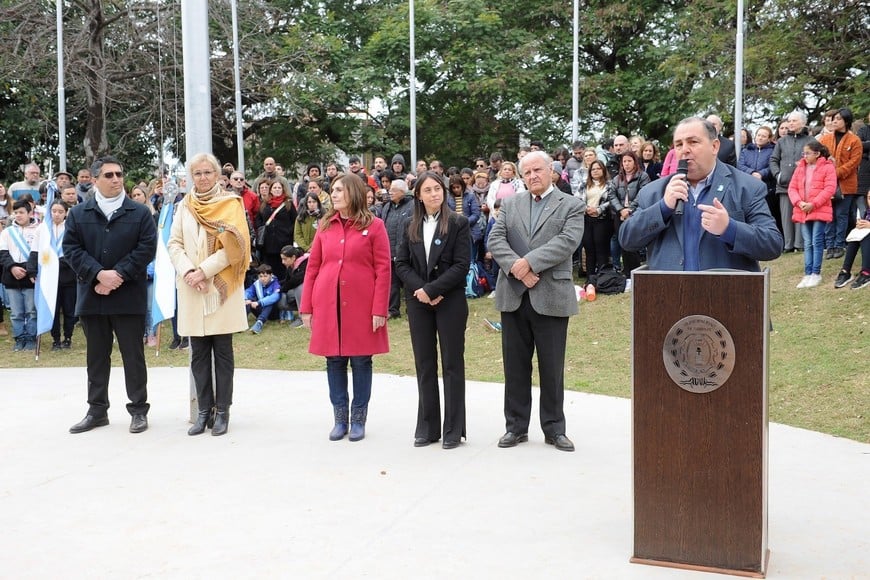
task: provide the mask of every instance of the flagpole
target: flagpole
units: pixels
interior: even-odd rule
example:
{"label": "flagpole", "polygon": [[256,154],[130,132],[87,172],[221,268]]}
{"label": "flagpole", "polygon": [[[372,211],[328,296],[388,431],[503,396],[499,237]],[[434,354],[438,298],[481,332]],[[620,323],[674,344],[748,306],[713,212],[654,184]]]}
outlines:
{"label": "flagpole", "polygon": [[65,99],[63,45],[62,1],[63,0],[57,0],[56,5],[57,37],[57,74],[58,88],[57,95],[58,121],[59,171],[66,171],[66,142]]}
{"label": "flagpole", "polygon": [[416,91],[415,68],[415,0],[410,0],[409,7],[409,16],[410,32],[409,41],[410,63],[410,83],[409,87],[410,99],[410,145],[411,149],[410,154],[411,159],[410,165],[416,172],[417,154],[416,110]]}

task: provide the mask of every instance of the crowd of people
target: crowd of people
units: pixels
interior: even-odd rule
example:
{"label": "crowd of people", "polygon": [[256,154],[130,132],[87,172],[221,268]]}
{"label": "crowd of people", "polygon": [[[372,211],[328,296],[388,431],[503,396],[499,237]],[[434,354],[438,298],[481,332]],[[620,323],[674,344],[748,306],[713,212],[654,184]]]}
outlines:
{"label": "crowd of people", "polygon": [[[10,312],[15,351],[34,349],[37,335],[34,287],[39,276],[40,248],[52,247],[60,260],[51,348],[70,348],[79,317],[88,340],[89,414],[72,432],[82,432],[106,423],[108,361],[98,348],[111,352],[113,333],[122,351],[135,433],[147,428],[142,345],[158,344],[150,313],[155,254],[152,250],[162,207],[171,203],[175,218],[167,247],[177,274],[177,300],[170,348],[190,348],[201,412],[190,434],[226,432],[232,398],[232,334],[246,329],[258,335],[270,321],[311,330],[310,353],[325,356],[335,423],[329,439],[363,439],[372,379],[372,355],[389,350],[387,319],[401,318],[403,301],[410,326],[421,398],[414,444],[421,447],[442,439],[444,448],[456,448],[465,436],[463,334],[471,281],[495,293],[505,354],[507,432],[499,444],[509,448],[525,440],[529,419],[531,358],[536,351],[542,374],[542,426],[548,441],[561,450],[572,451],[561,412],[561,365],[568,317],[576,312],[575,275],[593,292],[605,268],[628,274],[645,261],[654,269],[691,270],[724,267],[752,270],[783,252],[805,251],[805,275],[799,289],[821,284],[823,261],[843,258],[833,286],[858,289],[870,285],[870,126],[853,129],[853,113],[844,108],[826,112],[822,125],[810,131],[802,112],[791,112],[778,127],[742,131],[739,157],[716,115],[686,119],[675,128],[673,145],[663,157],[657,142],[620,134],[594,147],[578,141],[547,154],[536,140],[519,150],[516,163],[495,152],[464,167],[446,167],[438,160],[420,161],[410,170],[403,155],[376,156],[367,170],[358,156],[349,157],[346,171],[336,163],[309,163],[294,184],[271,156],[254,179],[206,154],[195,157],[188,165],[189,188],[163,176],[125,188],[121,162],[108,157],[73,176],[64,170],[43,181],[36,163],[24,167],[24,180],[0,189],[0,259],[3,303]],[[441,350],[445,405],[442,427],[436,361],[437,344]],[[353,372],[353,400],[348,396],[348,364]],[[127,249],[112,261],[103,254]],[[860,250],[862,264],[852,273]]]}

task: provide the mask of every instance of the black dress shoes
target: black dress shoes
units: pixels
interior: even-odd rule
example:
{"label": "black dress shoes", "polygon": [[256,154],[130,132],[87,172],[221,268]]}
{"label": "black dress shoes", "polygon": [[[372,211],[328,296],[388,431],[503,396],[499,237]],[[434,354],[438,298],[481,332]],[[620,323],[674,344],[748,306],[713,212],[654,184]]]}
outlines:
{"label": "black dress shoes", "polygon": [[444,440],[442,444],[442,448],[445,449],[454,449],[460,446],[460,441],[456,440],[457,441],[451,440]]}
{"label": "black dress shoes", "polygon": [[555,446],[557,450],[569,452],[576,451],[573,443],[564,433],[551,436],[545,436],[545,442],[546,444]]}
{"label": "black dress shoes", "polygon": [[146,415],[142,414],[133,414],[132,417],[129,431],[132,433],[140,433],[145,431],[148,427],[148,423]]}
{"label": "black dress shoes", "polygon": [[511,432],[507,432],[498,440],[498,447],[503,448],[507,448],[514,447],[520,443],[528,441],[528,433],[523,433],[519,434]]}
{"label": "black dress shoes", "polygon": [[72,426],[69,430],[69,432],[75,434],[89,431],[97,427],[105,426],[109,425],[108,417],[104,417],[98,418],[91,415],[86,415],[86,417],[78,423]]}
{"label": "black dress shoes", "polygon": [[418,437],[414,439],[414,447],[424,447],[430,445],[430,444],[438,441],[438,439],[430,439],[423,437]]}

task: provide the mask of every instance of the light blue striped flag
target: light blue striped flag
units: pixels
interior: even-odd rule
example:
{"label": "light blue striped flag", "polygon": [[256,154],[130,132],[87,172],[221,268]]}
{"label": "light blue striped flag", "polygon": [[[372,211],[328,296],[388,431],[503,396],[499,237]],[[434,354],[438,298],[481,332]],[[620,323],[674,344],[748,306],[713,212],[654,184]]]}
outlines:
{"label": "light blue striped flag", "polygon": [[174,203],[167,198],[162,207],[158,222],[158,242],[154,266],[153,287],[153,299],[151,307],[152,319],[152,324],[156,325],[164,320],[173,318],[175,312],[176,292],[176,273],[168,252],[167,246],[173,221]]}
{"label": "light blue striped flag", "polygon": [[37,315],[36,332],[37,336],[50,331],[53,324],[56,309],[59,280],[59,251],[61,240],[54,240],[54,230],[50,216],[39,226],[38,241],[36,249],[38,253],[38,271],[35,285],[34,296]]}

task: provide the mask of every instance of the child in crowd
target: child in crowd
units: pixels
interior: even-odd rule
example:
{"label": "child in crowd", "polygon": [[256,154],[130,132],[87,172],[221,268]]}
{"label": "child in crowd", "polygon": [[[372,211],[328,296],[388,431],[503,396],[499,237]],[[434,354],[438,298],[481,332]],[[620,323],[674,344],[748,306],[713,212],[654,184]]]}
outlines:
{"label": "child in crowd", "polygon": [[27,273],[27,262],[37,233],[38,225],[33,218],[33,209],[30,203],[22,198],[13,203],[13,222],[0,233],[0,268],[2,268],[2,279],[11,311],[10,318],[15,342],[13,351],[35,350],[36,342],[36,311],[34,299],[34,281]]}
{"label": "child in crowd", "polygon": [[490,213],[490,217],[487,223],[484,239],[484,255],[482,263],[482,269],[483,273],[486,278],[492,292],[489,296],[493,297],[499,272],[499,266],[493,258],[491,253],[488,248],[489,237],[491,230],[495,223],[498,216],[501,205],[501,199],[496,199],[493,204],[492,210]]}
{"label": "child in crowd", "polygon": [[280,283],[281,298],[278,303],[281,320],[290,321],[292,327],[297,328],[303,326],[301,318],[294,316],[294,311],[298,311],[298,306],[301,302],[303,283],[309,254],[297,247],[287,245],[281,249],[281,260],[286,269],[286,276]]}
{"label": "child in crowd", "polygon": [[[870,285],[870,190],[865,196],[868,202],[862,218],[860,207],[857,211],[855,228],[847,235],[844,263],[835,282],[835,288],[842,288],[852,281],[851,288],[856,290]],[[853,278],[851,270],[858,253],[859,249],[862,255],[860,272],[857,277]]]}
{"label": "child in crowd", "polygon": [[268,319],[274,306],[280,298],[280,284],[277,278],[273,275],[271,265],[263,263],[257,268],[258,278],[245,292],[246,311],[255,315],[257,319],[250,329],[255,334],[260,334],[265,323]]}
{"label": "child in crowd", "polygon": [[793,206],[792,221],[801,224],[805,251],[805,275],[796,288],[816,287],[822,282],[821,271],[824,249],[826,225],[833,220],[832,200],[837,186],[837,177],[834,163],[828,159],[830,154],[827,147],[812,139],[803,148],[803,155],[796,167],[788,189],[789,198]]}

